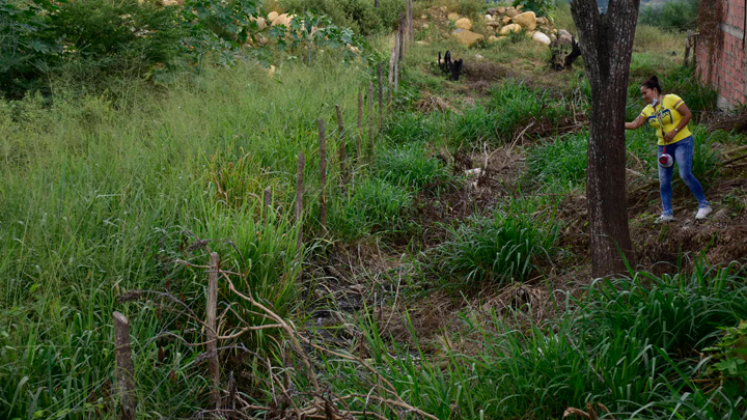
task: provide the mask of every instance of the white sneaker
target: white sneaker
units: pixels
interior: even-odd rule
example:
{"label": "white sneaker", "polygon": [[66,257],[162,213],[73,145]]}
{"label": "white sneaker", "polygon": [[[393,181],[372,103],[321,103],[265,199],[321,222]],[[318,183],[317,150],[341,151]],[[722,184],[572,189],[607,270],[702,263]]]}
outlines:
{"label": "white sneaker", "polygon": [[662,214],[656,221],[656,223],[666,223],[671,222],[675,220],[673,215],[666,215]]}
{"label": "white sneaker", "polygon": [[705,218],[712,213],[712,209],[709,205],[708,207],[700,208],[699,208],[695,218],[697,220],[707,219]]}

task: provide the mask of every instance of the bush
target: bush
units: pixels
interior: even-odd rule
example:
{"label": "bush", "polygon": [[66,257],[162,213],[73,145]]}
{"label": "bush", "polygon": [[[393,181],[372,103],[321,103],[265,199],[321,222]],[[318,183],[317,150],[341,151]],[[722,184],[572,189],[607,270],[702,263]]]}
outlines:
{"label": "bush", "polygon": [[301,14],[305,11],[310,10],[329,16],[335,24],[353,29],[357,34],[368,35],[394,27],[400,12],[404,11],[404,3],[396,0],[381,0],[378,9],[374,7],[374,0],[280,0],[279,2],[283,9],[296,14]]}
{"label": "bush", "polygon": [[677,30],[694,29],[697,25],[699,0],[678,0],[666,2],[662,5],[651,5],[643,6],[639,15],[639,23],[642,24]]}
{"label": "bush", "polygon": [[55,11],[57,7],[49,1],[32,2],[4,2],[0,4],[0,68],[0,92],[15,100],[23,96],[25,91],[31,88],[39,88],[39,78],[51,67],[57,62],[62,51],[62,45],[50,29],[50,13]]}
{"label": "bush", "polygon": [[556,243],[558,236],[558,223],[552,214],[545,214],[546,209],[538,215],[533,215],[541,203],[532,201],[514,200],[507,208],[499,210],[490,218],[477,216],[470,219],[467,223],[449,229],[450,239],[436,249],[435,268],[441,273],[445,273],[450,283],[454,277],[467,284],[475,285],[485,282],[493,282],[499,285],[507,282],[527,280],[536,270],[538,264],[549,261],[550,257],[557,252]]}

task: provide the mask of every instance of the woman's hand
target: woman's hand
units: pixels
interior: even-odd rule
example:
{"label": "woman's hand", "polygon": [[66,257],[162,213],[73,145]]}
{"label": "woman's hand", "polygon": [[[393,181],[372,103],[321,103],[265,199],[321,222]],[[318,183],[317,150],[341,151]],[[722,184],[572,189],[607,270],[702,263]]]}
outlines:
{"label": "woman's hand", "polygon": [[674,131],[671,131],[664,136],[664,141],[667,143],[671,142],[676,136],[677,134],[677,132],[673,130]]}
{"label": "woman's hand", "polygon": [[646,117],[640,115],[632,122],[626,122],[625,125],[625,129],[628,130],[634,130],[644,125],[647,121]]}

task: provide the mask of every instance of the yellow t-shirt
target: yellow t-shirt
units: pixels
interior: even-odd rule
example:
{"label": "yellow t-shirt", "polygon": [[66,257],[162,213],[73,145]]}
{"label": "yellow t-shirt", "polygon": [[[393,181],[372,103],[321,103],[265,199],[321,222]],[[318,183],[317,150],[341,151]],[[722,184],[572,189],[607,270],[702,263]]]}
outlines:
{"label": "yellow t-shirt", "polygon": [[673,94],[668,94],[663,96],[660,104],[657,104],[656,109],[651,105],[646,106],[640,114],[647,118],[648,122],[656,131],[659,140],[658,144],[662,146],[675,143],[684,139],[692,135],[687,125],[679,131],[671,142],[665,144],[659,120],[664,123],[664,133],[668,133],[674,130],[679,124],[683,116],[675,109],[685,102],[678,96]]}

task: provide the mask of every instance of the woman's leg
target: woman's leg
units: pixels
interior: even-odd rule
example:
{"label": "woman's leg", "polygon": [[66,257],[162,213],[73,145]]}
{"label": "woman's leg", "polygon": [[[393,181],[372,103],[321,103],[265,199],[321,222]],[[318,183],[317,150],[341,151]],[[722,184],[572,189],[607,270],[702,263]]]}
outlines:
{"label": "woman's leg", "polygon": [[[672,203],[672,185],[671,183],[673,171],[673,166],[665,168],[658,164],[659,171],[660,189],[663,211],[663,215],[668,216],[673,216]],[[657,163],[659,158],[663,153],[663,146],[658,146]]]}
{"label": "woman's leg", "polygon": [[680,176],[683,181],[691,191],[697,200],[699,208],[704,208],[709,207],[709,203],[706,198],[701,184],[694,176],[692,173],[692,169],[694,150],[694,141],[692,136],[677,143],[676,142],[677,147],[674,151],[676,160],[678,167]]}

